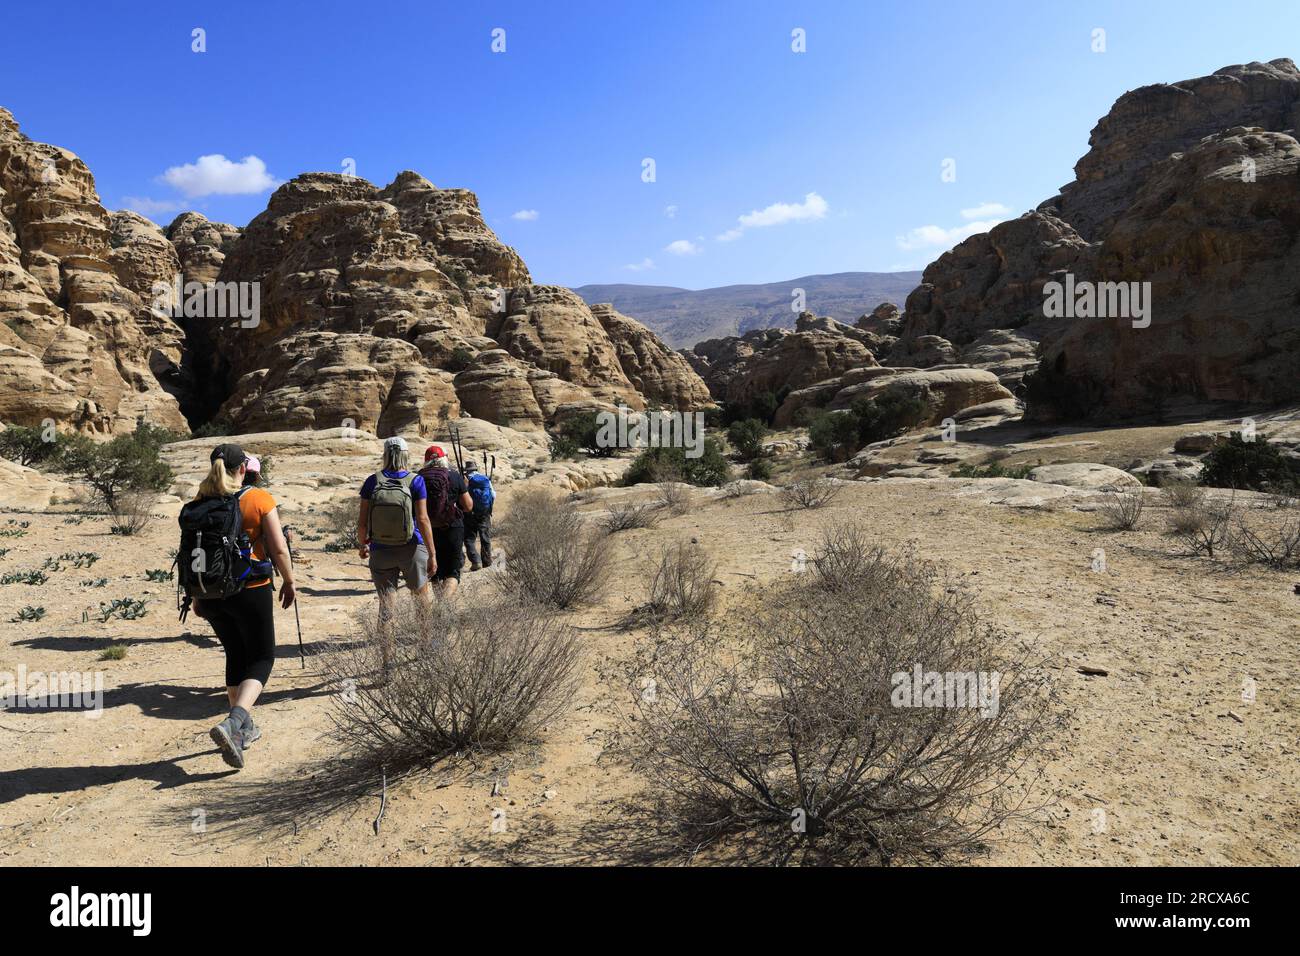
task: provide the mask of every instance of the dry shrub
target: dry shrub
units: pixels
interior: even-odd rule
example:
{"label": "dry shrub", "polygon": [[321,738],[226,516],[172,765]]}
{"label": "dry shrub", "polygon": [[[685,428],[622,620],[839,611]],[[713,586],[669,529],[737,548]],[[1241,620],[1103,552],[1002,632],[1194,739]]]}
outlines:
{"label": "dry shrub", "polygon": [[755,494],[757,490],[752,484],[748,484],[744,481],[730,481],[720,487],[720,497],[725,500],[736,499],[750,495]]}
{"label": "dry shrub", "polygon": [[655,616],[664,619],[690,619],[706,615],[714,603],[715,594],[712,583],[717,571],[717,566],[703,549],[684,540],[663,546],[660,552],[652,579],[649,609]]}
{"label": "dry shrub", "polygon": [[1230,545],[1235,556],[1244,563],[1260,563],[1276,569],[1283,570],[1300,566],[1300,519],[1289,519],[1277,524],[1252,525],[1243,519],[1239,519],[1230,538]]}
{"label": "dry shrub", "polygon": [[780,498],[787,508],[815,509],[829,504],[840,491],[839,483],[831,479],[820,477],[798,479],[781,488]]}
{"label": "dry shrub", "polygon": [[326,675],[340,690],[330,700],[331,735],[340,759],[356,770],[383,768],[390,777],[428,766],[457,752],[500,750],[533,739],[540,728],[566,708],[576,690],[583,651],[575,630],[530,604],[465,596],[426,609],[413,600],[395,600],[382,622],[372,611],[358,616],[361,639],[334,644],[321,657]]}
{"label": "dry shrub", "polygon": [[1175,534],[1183,541],[1193,555],[1204,553],[1211,559],[1229,543],[1236,520],[1235,497],[1225,501],[1213,499],[1204,494],[1193,503],[1175,511],[1170,525]]}
{"label": "dry shrub", "polygon": [[1127,531],[1135,530],[1139,524],[1144,508],[1144,497],[1142,487],[1119,490],[1105,494],[1099,506],[1098,511],[1108,529]]}
{"label": "dry shrub", "polygon": [[830,592],[843,592],[865,587],[880,590],[882,586],[881,575],[888,573],[892,560],[881,545],[871,543],[871,534],[864,524],[849,522],[823,530],[820,544],[810,563],[812,571],[809,583],[813,588]]}
{"label": "dry shrub", "polygon": [[508,561],[505,572],[496,578],[505,590],[523,600],[562,609],[599,599],[607,579],[611,550],[609,538],[586,524],[579,512],[559,495],[545,490],[535,489],[517,493],[511,498],[508,530],[503,534]]}
{"label": "dry shrub", "polygon": [[658,507],[672,515],[682,515],[688,510],[689,496],[688,487],[684,484],[677,481],[663,481],[656,486]]}
{"label": "dry shrub", "polygon": [[1193,532],[1204,519],[1203,509],[1206,496],[1206,489],[1187,479],[1175,479],[1167,482],[1161,486],[1161,495],[1169,511],[1167,519],[1169,530],[1176,535],[1183,536]]}
{"label": "dry shrub", "polygon": [[145,530],[153,518],[153,508],[157,499],[157,492],[130,490],[117,494],[112,505],[106,508],[111,518],[110,533],[115,535],[130,536],[139,534]]}
{"label": "dry shrub", "polygon": [[607,533],[613,534],[621,531],[655,527],[661,519],[658,509],[654,506],[647,504],[626,503],[611,507],[602,522]]}
{"label": "dry shrub", "polygon": [[[660,630],[628,673],[638,712],[628,732],[636,764],[651,780],[657,814],[685,851],[730,838],[728,849],[763,860],[812,862],[899,861],[935,858],[947,850],[975,848],[989,831],[1034,809],[1031,767],[1052,757],[1047,741],[1063,721],[1048,674],[1004,633],[979,621],[961,590],[945,588],[934,566],[872,550],[845,562],[859,586],[827,591],[811,574],[761,593],[748,609],[729,614],[725,621],[699,621]],[[948,706],[907,706],[901,695],[917,667],[952,682]],[[961,674],[999,675],[975,701],[963,700]]]}

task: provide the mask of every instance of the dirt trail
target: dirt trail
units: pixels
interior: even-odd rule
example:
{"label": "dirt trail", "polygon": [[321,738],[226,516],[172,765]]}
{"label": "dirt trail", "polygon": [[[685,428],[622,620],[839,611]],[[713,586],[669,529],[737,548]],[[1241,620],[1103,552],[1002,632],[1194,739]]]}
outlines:
{"label": "dirt trail", "polygon": [[[49,584],[0,586],[0,671],[103,671],[105,692],[102,716],[38,709],[0,714],[0,857],[30,864],[334,864],[616,861],[628,857],[615,828],[643,784],[608,745],[628,697],[619,674],[642,634],[616,625],[642,598],[653,548],[675,535],[694,537],[717,559],[724,603],[746,586],[790,574],[792,551],[814,551],[821,527],[851,519],[864,520],[887,545],[912,546],[921,556],[942,561],[973,588],[986,615],[1059,658],[1066,700],[1073,709],[1065,756],[1047,769],[1044,785],[1061,795],[1046,829],[1006,831],[977,862],[1000,864],[1295,864],[1300,862],[1300,650],[1292,576],[1262,571],[1230,572],[1212,561],[1179,557],[1153,506],[1141,532],[1101,534],[1095,517],[1062,500],[1040,508],[1007,508],[956,494],[970,482],[889,480],[847,485],[831,506],[814,512],[786,513],[769,493],[725,501],[696,492],[691,512],[650,529],[618,534],[614,582],[604,604],[571,616],[590,642],[587,672],[575,709],[554,724],[539,747],[484,764],[476,774],[437,772],[393,787],[379,836],[372,830],[377,795],[294,832],[234,833],[199,822],[241,812],[229,784],[292,782],[326,753],[326,687],[310,661],[300,670],[292,612],[277,611],[278,662],[256,716],[265,733],[238,777],[220,760],[206,733],[224,711],[221,651],[202,620],[177,623],[170,584],[145,582],[145,570],[170,565],[175,510],[136,541],[112,537],[101,518],[70,525],[61,514],[0,516],[29,523],[26,536],[0,538],[0,573],[39,567],[47,557],[88,550],[102,557],[92,568],[51,571]],[[309,650],[350,631],[351,614],[374,605],[364,563],[353,554],[330,554],[304,539],[299,571],[303,638]],[[130,595],[148,598],[148,615],[138,621],[97,622],[98,602]],[[19,607],[45,605],[40,622],[8,623]],[[466,590],[491,587],[488,571],[466,576]],[[99,661],[102,649],[125,644],[126,659]],[[507,830],[491,833],[493,811],[504,809]],[[288,513],[285,519],[306,531],[313,516]],[[1091,570],[1096,548],[1106,551],[1107,571]],[[1084,662],[1110,671],[1103,677],[1078,673]],[[1246,679],[1255,682],[1254,702],[1242,701]],[[107,577],[103,588],[79,583]]]}

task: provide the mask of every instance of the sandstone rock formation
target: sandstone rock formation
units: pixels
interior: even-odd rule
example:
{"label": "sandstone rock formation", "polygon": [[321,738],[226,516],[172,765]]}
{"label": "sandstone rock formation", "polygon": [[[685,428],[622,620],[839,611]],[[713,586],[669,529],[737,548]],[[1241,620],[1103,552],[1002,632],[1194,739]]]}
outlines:
{"label": "sandstone rock formation", "polygon": [[474,194],[462,189],[439,190],[418,174],[405,171],[383,190],[354,177],[307,173],[279,188],[264,211],[234,241],[224,240],[219,282],[255,281],[261,285],[261,316],[255,328],[209,325],[194,337],[209,336],[212,357],[204,379],[223,384],[229,395],[218,412],[240,428],[261,428],[279,420],[297,427],[329,428],[347,421],[382,435],[409,430],[428,432],[463,413],[532,430],[552,424],[561,408],[577,405],[643,408],[647,400],[685,408],[709,402],[706,387],[680,357],[672,356],[640,325],[607,309],[599,316],[567,288],[533,285],[519,255],[500,243],[482,220]]}
{"label": "sandstone rock formation", "polygon": [[110,214],[99,202],[90,170],[75,155],[57,147],[33,142],[21,133],[10,112],[0,109],[0,420],[31,425],[52,418],[60,430],[78,430],[101,435],[134,427],[138,419],[177,429],[186,427],[173,391],[178,387],[184,335],[175,322],[151,313],[150,283],[175,268],[175,254],[159,229],[133,213]]}
{"label": "sandstone rock formation", "polygon": [[[0,421],[34,423],[52,417],[61,427],[102,435],[133,428],[139,418],[178,430],[217,419],[232,430],[347,427],[387,434],[432,430],[466,413],[537,430],[576,410],[652,404],[687,409],[711,403],[707,388],[682,357],[668,350],[645,327],[608,307],[591,308],[566,288],[534,285],[518,253],[500,242],[483,220],[473,192],[439,188],[409,170],[382,189],[356,177],[311,172],[277,188],[266,209],[242,230],[190,212],[177,217],[165,231],[133,212],[110,213],[99,204],[89,170],[70,152],[26,140],[8,113],[0,111],[0,413]],[[156,302],[159,288],[178,288],[167,302]],[[186,282],[201,290],[196,306]]]}
{"label": "sandstone rock formation", "polygon": [[[899,340],[887,364],[926,365],[952,360],[935,336],[954,346],[959,361],[996,371],[1003,383],[1017,390],[1030,366],[1030,350],[1037,348],[1041,364],[1027,391],[1031,414],[1072,418],[1152,415],[1169,407],[1210,401],[1276,403],[1300,398],[1300,316],[1293,283],[1300,226],[1296,131],[1300,126],[1300,73],[1289,59],[1227,67],[1207,77],[1126,92],[1092,132],[1089,151],[1076,166],[1076,179],[1035,210],[965,241],[926,268],[921,285],[909,296]],[[1043,287],[1068,275],[1079,283],[1151,282],[1151,325],[1135,328],[1130,318],[1046,318]]]}

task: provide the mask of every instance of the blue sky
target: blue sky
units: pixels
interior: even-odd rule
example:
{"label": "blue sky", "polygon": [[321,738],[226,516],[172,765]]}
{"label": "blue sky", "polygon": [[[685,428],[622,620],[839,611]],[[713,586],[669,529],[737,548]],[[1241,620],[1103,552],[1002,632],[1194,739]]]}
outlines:
{"label": "blue sky", "polygon": [[[968,231],[1031,208],[1069,180],[1094,123],[1126,89],[1207,74],[1229,64],[1298,54],[1286,41],[1300,36],[1300,3],[1263,0],[1246,6],[1206,2],[915,2],[724,0],[468,2],[83,2],[53,8],[39,3],[10,6],[0,33],[0,99],[31,138],[71,148],[89,164],[106,207],[136,206],[164,224],[185,207],[241,226],[265,207],[272,185],[305,171],[340,171],[353,158],[357,174],[381,186],[403,169],[416,169],[438,185],[474,189],[490,225],[525,258],[536,281],[563,284],[630,282],[690,287],[774,281],[812,273],[921,268]],[[206,53],[192,52],[194,28],[206,31]],[[496,28],[505,30],[505,53],[491,51]],[[1096,28],[1105,29],[1105,53],[1091,50]],[[806,53],[791,50],[795,29],[804,30]],[[955,160],[955,181],[943,181],[943,160]],[[655,182],[642,181],[646,158],[655,161]]]}

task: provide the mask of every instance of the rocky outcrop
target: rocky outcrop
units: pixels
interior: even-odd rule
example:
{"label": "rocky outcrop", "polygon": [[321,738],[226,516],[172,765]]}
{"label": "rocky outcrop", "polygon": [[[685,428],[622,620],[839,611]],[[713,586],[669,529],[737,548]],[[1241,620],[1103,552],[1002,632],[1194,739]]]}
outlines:
{"label": "rocky outcrop", "polygon": [[829,319],[805,313],[798,320],[798,331],[779,329],[758,330],[738,339],[708,340],[686,354],[716,399],[733,403],[746,403],[766,393],[776,394],[806,388],[840,375],[850,369],[877,365],[877,360],[865,343],[871,335]]}
{"label": "rocky outcrop", "polygon": [[1252,126],[1275,131],[1300,130],[1300,72],[1289,58],[1224,67],[1209,76],[1174,83],[1149,85],[1123,94],[1092,131],[1087,154],[1075,165],[1076,180],[1062,188],[1060,195],[1043,203],[1089,241],[1102,240],[1164,160],[1207,137],[1237,126]]}
{"label": "rocky outcrop", "polygon": [[186,427],[173,391],[178,387],[183,335],[176,322],[150,312],[150,284],[174,268],[175,256],[159,229],[132,213],[111,214],[100,204],[90,171],[72,152],[32,141],[22,134],[10,113],[0,108],[0,420],[33,425],[52,418],[60,430],[105,435],[134,428],[139,418],[170,429]]}
{"label": "rocky outcrop", "polygon": [[440,188],[408,170],[383,189],[354,176],[309,173],[275,190],[266,209],[242,230],[191,212],[178,216],[165,231],[133,212],[110,213],[99,204],[89,170],[71,153],[24,138],[7,112],[0,115],[0,421],[35,423],[51,417],[62,427],[102,435],[133,428],[139,419],[178,430],[217,418],[230,430],[349,427],[385,436],[400,431],[429,432],[468,413],[539,429],[580,408],[657,405],[691,409],[710,402],[707,388],[683,358],[662,346],[646,328],[606,307],[598,315],[567,288],[534,285],[522,259],[487,227],[473,192]]}
{"label": "rocky outcrop", "polygon": [[990,415],[1006,416],[1015,413],[1014,397],[990,371],[961,367],[925,369],[901,369],[882,367],[859,367],[835,378],[820,382],[809,388],[792,392],[777,411],[775,421],[776,427],[786,427],[799,421],[799,412],[804,409],[823,408],[834,411],[849,408],[858,399],[876,399],[888,390],[917,396],[925,402],[928,410],[920,425],[935,425],[968,409],[982,408]]}
{"label": "rocky outcrop", "polygon": [[620,313],[607,303],[590,306],[592,313],[605,331],[615,350],[620,366],[634,389],[651,405],[682,409],[691,409],[712,404],[712,399],[705,384],[682,355],[670,349],[641,323]]}
{"label": "rocky outcrop", "polygon": [[[1300,312],[1294,289],[1300,214],[1295,130],[1300,127],[1300,72],[1288,59],[1227,67],[1206,78],[1144,87],[1123,95],[1092,132],[1089,152],[1076,165],[1076,179],[1036,210],[965,241],[926,268],[922,283],[908,299],[899,341],[886,360],[890,364],[926,365],[953,360],[935,336],[955,348],[957,360],[996,371],[1003,383],[1018,390],[1023,382],[1031,416],[1068,418],[1149,416],[1179,405],[1213,402],[1279,403],[1300,397]],[[1136,315],[1047,318],[1044,285],[1068,280],[1076,284],[1149,283],[1150,322]],[[1030,346],[1040,361],[1032,379],[1027,379]]]}
{"label": "rocky outcrop", "polygon": [[519,255],[498,241],[480,215],[476,198],[468,190],[440,190],[418,174],[405,171],[383,190],[355,177],[307,173],[277,189],[267,208],[234,241],[224,241],[219,282],[258,282],[262,313],[254,327],[208,326],[212,342],[209,380],[229,382],[230,395],[218,413],[239,428],[260,428],[283,415],[297,427],[328,428],[347,418],[357,427],[383,435],[406,430],[430,431],[463,413],[527,429],[539,429],[554,422],[559,408],[572,405],[645,407],[646,399],[683,408],[708,403],[707,389],[681,358],[674,356],[659,369],[655,363],[669,354],[643,328],[618,315],[599,317],[575,294],[561,287],[534,285]]}

